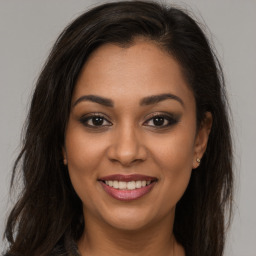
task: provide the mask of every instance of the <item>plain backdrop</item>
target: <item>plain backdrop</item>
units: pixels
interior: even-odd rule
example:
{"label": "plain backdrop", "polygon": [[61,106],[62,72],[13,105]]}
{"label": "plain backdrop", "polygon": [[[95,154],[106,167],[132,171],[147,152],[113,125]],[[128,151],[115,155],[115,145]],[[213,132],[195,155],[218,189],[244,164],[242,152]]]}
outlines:
{"label": "plain backdrop", "polygon": [[[256,44],[256,0],[191,0],[175,1],[165,0],[166,3],[175,3],[193,12],[202,23],[206,23],[208,28],[211,32],[211,39],[215,46],[224,70],[231,107],[233,114],[233,122],[232,127],[235,146],[235,170],[236,178],[234,218],[232,226],[229,233],[225,256],[256,256],[256,157],[255,153],[256,139]],[[2,237],[7,215],[14,201],[9,198],[9,186],[12,165],[19,151],[21,132],[28,108],[31,92],[37,77],[50,49],[58,35],[67,24],[85,10],[104,1],[66,0],[0,0],[0,116],[1,122],[0,135],[0,232]],[[0,242],[1,252],[4,247],[4,243]]]}

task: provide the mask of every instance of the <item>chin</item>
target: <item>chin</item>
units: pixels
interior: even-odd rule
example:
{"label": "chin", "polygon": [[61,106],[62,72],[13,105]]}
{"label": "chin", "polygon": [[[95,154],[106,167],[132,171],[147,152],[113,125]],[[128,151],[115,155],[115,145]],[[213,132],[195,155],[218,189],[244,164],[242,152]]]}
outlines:
{"label": "chin", "polygon": [[164,214],[160,214],[159,212],[154,212],[154,210],[152,209],[142,210],[144,209],[136,209],[129,207],[131,208],[119,209],[115,211],[111,211],[109,215],[107,213],[104,217],[104,221],[108,224],[113,228],[117,230],[128,231],[137,231],[142,230],[145,228],[156,225],[164,216]]}
{"label": "chin", "polygon": [[137,231],[142,230],[145,228],[150,225],[145,219],[143,220],[134,219],[137,217],[131,217],[129,218],[124,218],[116,220],[111,221],[107,222],[111,225],[111,227],[117,230],[129,232],[133,232],[134,231],[139,232]]}

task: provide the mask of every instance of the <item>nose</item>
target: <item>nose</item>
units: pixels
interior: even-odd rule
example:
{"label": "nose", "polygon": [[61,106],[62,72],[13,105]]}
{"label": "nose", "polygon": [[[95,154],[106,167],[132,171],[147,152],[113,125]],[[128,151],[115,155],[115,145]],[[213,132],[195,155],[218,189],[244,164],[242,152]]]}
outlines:
{"label": "nose", "polygon": [[120,127],[119,131],[115,131],[114,137],[112,141],[111,140],[111,145],[108,149],[108,157],[111,161],[115,162],[119,162],[121,165],[126,166],[130,166],[136,163],[145,161],[147,157],[147,151],[145,146],[144,145],[142,137],[137,133],[136,134],[135,128],[130,126],[131,127],[121,128]]}

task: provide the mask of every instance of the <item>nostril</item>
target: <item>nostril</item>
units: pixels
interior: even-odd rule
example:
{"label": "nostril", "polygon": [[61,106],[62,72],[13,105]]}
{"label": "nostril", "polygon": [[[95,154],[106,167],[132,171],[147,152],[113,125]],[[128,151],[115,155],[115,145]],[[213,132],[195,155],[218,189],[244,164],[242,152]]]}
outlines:
{"label": "nostril", "polygon": [[121,142],[110,146],[108,149],[107,155],[109,159],[113,162],[118,162],[125,166],[127,166],[144,161],[146,160],[147,156],[147,152],[145,148],[141,145],[133,142],[128,142],[126,141],[122,143]]}

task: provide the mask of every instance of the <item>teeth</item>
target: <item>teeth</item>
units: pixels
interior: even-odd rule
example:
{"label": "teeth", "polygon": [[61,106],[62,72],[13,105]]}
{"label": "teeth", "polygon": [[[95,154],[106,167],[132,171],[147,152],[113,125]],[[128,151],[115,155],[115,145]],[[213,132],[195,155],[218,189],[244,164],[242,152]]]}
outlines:
{"label": "teeth", "polygon": [[113,181],[113,187],[117,189],[119,188],[119,182],[117,181]]}
{"label": "teeth", "polygon": [[147,186],[147,185],[151,184],[151,181],[144,181],[146,180],[138,181],[131,181],[127,182],[114,180],[108,180],[110,181],[105,181],[105,185],[106,184],[111,187],[113,187],[117,189],[124,190],[132,190]]}
{"label": "teeth", "polygon": [[141,185],[142,182],[140,181],[136,181],[136,188],[141,188],[142,183]]}
{"label": "teeth", "polygon": [[126,187],[126,182],[120,181],[119,182],[119,187],[117,188],[124,190],[122,189],[126,189],[127,185]]}
{"label": "teeth", "polygon": [[135,189],[135,181],[131,181],[127,183],[126,187],[128,190],[132,190]]}

